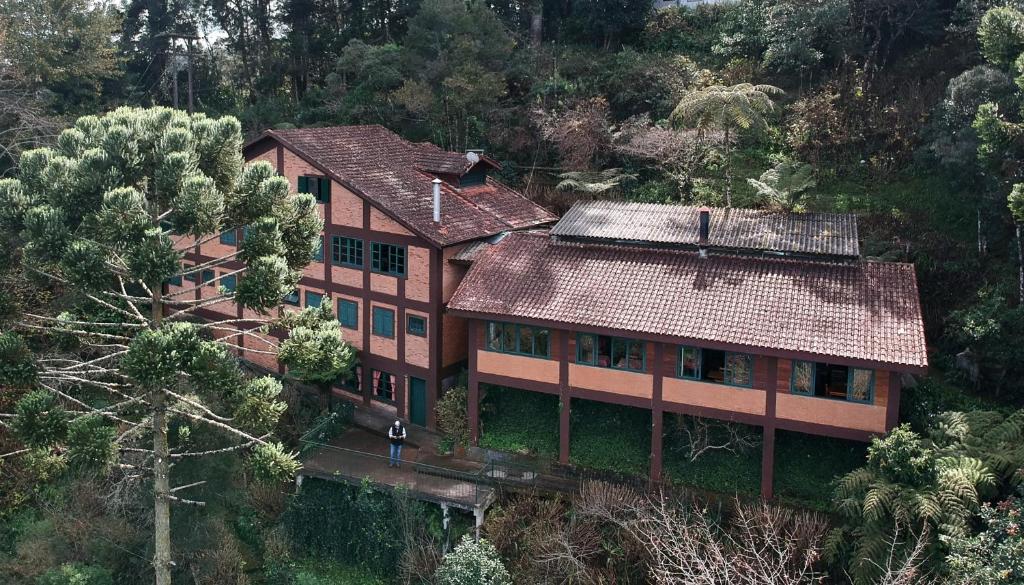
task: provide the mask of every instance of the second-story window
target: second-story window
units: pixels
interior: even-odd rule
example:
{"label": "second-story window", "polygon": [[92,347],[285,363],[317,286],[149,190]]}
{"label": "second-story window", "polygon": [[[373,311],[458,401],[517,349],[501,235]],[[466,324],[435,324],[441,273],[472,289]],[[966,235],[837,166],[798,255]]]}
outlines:
{"label": "second-story window", "polygon": [[341,327],[351,329],[358,329],[359,318],[358,313],[358,303],[350,300],[343,299],[339,299],[338,304],[338,317]]}
{"label": "second-story window", "polygon": [[316,262],[323,262],[324,257],[324,253],[323,249],[324,245],[324,240],[322,235],[318,240],[318,246],[314,254],[313,260]]}
{"label": "second-story window", "polygon": [[285,304],[296,306],[300,305],[300,296],[298,290],[293,290],[292,292],[284,296],[282,300]]}
{"label": "second-story window", "polygon": [[498,352],[546,358],[550,357],[550,333],[549,329],[516,324],[497,322],[489,322],[487,326],[487,349]]}
{"label": "second-story window", "polygon": [[311,291],[306,291],[305,296],[305,303],[306,307],[320,307],[323,299],[323,294]]}
{"label": "second-story window", "polygon": [[201,277],[202,283],[208,286],[214,286],[216,277],[214,270],[205,269],[201,271]]}
{"label": "second-story window", "polygon": [[615,369],[635,371],[644,371],[646,358],[646,343],[640,340],[591,334],[577,334],[577,363]]}
{"label": "second-story window", "polygon": [[330,179],[325,177],[313,176],[300,176],[298,179],[298,193],[309,193],[313,195],[319,203],[327,203],[330,199]]}
{"label": "second-story window", "polygon": [[235,292],[237,285],[237,277],[233,274],[228,275],[221,276],[220,282],[221,286],[226,292],[231,293]]}
{"label": "second-story window", "polygon": [[397,276],[405,276],[406,270],[406,248],[403,246],[374,242],[371,245],[371,254],[372,258],[371,269],[375,272]]}
{"label": "second-story window", "polygon": [[234,246],[237,244],[237,233],[235,229],[230,229],[221,233],[219,239],[220,243],[225,245]]}
{"label": "second-story window", "polygon": [[754,356],[747,354],[687,346],[681,346],[679,350],[677,375],[682,378],[745,387],[751,387],[753,383],[753,374]]}
{"label": "second-story window", "polygon": [[790,383],[790,389],[793,394],[813,396],[864,403],[874,403],[874,370],[806,361],[793,361],[793,368]]}
{"label": "second-story window", "polygon": [[395,335],[394,328],[394,324],[395,314],[393,310],[380,307],[373,307],[372,314],[372,334],[393,339]]}
{"label": "second-story window", "polygon": [[407,334],[423,337],[426,337],[426,319],[423,317],[415,315],[407,315]]}
{"label": "second-story window", "polygon": [[363,241],[359,239],[340,236],[332,236],[332,263],[336,265],[357,268],[363,268]]}

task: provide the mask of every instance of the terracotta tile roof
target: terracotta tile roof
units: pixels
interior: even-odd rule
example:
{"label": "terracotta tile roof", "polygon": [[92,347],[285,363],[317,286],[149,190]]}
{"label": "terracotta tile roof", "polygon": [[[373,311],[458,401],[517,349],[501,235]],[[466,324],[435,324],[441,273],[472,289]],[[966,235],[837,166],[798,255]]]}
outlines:
{"label": "terracotta tile roof", "polygon": [[391,214],[413,231],[436,245],[444,246],[485,237],[509,230],[545,224],[557,220],[554,215],[490,177],[484,185],[455,189],[445,184],[442,189],[442,222],[435,224],[432,218],[432,176],[425,167],[439,167],[430,171],[440,173],[459,168],[469,163],[464,155],[446,152],[432,145],[410,143],[382,126],[372,125],[278,130],[268,130],[261,138],[275,138],[290,149],[310,159],[325,169],[339,182]]}
{"label": "terracotta tile roof", "polygon": [[697,252],[559,242],[537,233],[514,233],[479,253],[449,304],[450,311],[536,320],[554,324],[579,325],[676,338],[696,343],[704,341],[779,352],[867,361],[912,369],[926,368],[927,360],[922,318],[914,269],[910,264],[873,262],[845,263],[716,254],[701,259]]}
{"label": "terracotta tile roof", "polygon": [[493,244],[486,240],[480,240],[469,244],[456,254],[450,258],[449,262],[465,264],[471,264],[479,254],[488,248]]}
{"label": "terracotta tile roof", "polygon": [[[810,255],[859,257],[859,250],[856,216],[851,214],[806,213],[787,213],[748,209],[716,209],[711,210],[708,247],[733,250],[755,250]],[[562,237],[694,246],[698,244],[699,207],[610,201],[592,201],[576,203],[552,230],[552,234]]]}
{"label": "terracotta tile roof", "polygon": [[413,144],[419,149],[415,164],[418,169],[433,173],[461,175],[467,171],[478,162],[482,161],[494,168],[500,169],[501,165],[489,157],[479,155],[476,163],[463,154],[444,150],[428,142]]}

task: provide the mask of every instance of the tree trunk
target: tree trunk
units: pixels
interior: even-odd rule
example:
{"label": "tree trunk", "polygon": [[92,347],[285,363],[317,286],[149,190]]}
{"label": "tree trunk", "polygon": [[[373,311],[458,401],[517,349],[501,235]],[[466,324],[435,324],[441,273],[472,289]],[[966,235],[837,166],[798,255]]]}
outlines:
{"label": "tree trunk", "polygon": [[724,131],[725,149],[725,163],[726,185],[726,207],[731,209],[731,185],[732,181],[731,168],[731,154],[730,133],[730,129],[727,124]]}
{"label": "tree trunk", "polygon": [[[169,454],[167,427],[166,397],[162,389],[154,389],[151,396],[153,417],[152,424],[153,431],[154,469],[154,568],[156,585],[171,585],[171,566]],[[159,329],[162,318],[161,285],[153,286],[151,327]]]}
{"label": "tree trunk", "polygon": [[535,48],[540,46],[542,44],[543,28],[543,23],[542,6],[537,6],[533,14],[531,14],[530,29],[531,46]]}
{"label": "tree trunk", "polygon": [[1017,242],[1017,246],[1019,270],[1018,280],[1019,290],[1019,303],[1024,305],[1024,243],[1021,238],[1022,226],[1021,222],[1015,222],[1015,229]]}

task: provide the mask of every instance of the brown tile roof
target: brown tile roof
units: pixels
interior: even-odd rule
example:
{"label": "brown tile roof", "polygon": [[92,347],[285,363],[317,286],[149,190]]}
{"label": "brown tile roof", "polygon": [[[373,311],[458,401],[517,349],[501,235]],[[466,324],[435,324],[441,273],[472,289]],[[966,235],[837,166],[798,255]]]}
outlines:
{"label": "brown tile roof", "polygon": [[486,240],[480,240],[469,244],[460,251],[450,258],[449,262],[465,264],[471,264],[479,254],[488,248],[493,244]]}
{"label": "brown tile roof", "polygon": [[[788,213],[748,209],[716,209],[711,210],[708,247],[744,251],[755,250],[811,255],[858,257],[859,251],[856,216],[851,214],[805,213]],[[688,206],[608,201],[591,201],[576,203],[552,230],[553,236],[694,246],[698,244],[699,207]]]}
{"label": "brown tile roof", "polygon": [[436,245],[444,246],[485,237],[505,231],[549,223],[557,219],[554,215],[496,180],[488,178],[486,185],[456,189],[444,184],[442,191],[442,222],[435,224],[432,218],[432,172],[440,173],[464,167],[468,162],[464,155],[446,152],[432,145],[410,143],[382,126],[371,125],[277,130],[269,130],[261,137],[276,139],[287,147],[324,168],[336,180],[391,214],[413,231]]}
{"label": "brown tile roof", "polygon": [[702,259],[697,252],[559,242],[539,233],[514,233],[479,253],[449,304],[449,310],[480,315],[526,319],[550,323],[583,326],[677,338],[699,344],[703,341],[761,350],[864,361],[912,369],[926,368],[927,358],[916,279],[912,264],[872,262],[845,263],[714,254]]}

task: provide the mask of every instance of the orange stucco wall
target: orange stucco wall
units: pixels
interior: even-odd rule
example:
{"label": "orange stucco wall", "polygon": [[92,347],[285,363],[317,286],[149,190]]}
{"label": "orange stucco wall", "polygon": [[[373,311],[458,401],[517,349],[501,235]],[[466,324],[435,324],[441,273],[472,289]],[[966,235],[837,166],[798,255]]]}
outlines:
{"label": "orange stucco wall", "polygon": [[402,335],[404,335],[405,345],[405,361],[410,364],[425,368],[429,367],[430,344],[431,340],[430,335],[431,330],[430,317],[428,313],[410,310],[406,310],[406,316],[412,315],[421,317],[427,321],[426,336],[423,337],[407,333],[407,329],[404,323],[402,325]]}
{"label": "orange stucco wall", "polygon": [[443,329],[442,366],[448,366],[467,359],[468,355],[468,326],[466,321],[467,320],[447,314],[443,315]]}
{"label": "orange stucco wall", "polygon": [[559,364],[556,360],[513,355],[483,350],[477,350],[477,368],[480,372],[523,379],[557,384],[559,380]]}
{"label": "orange stucco wall", "polygon": [[450,259],[456,255],[466,247],[465,245],[457,245],[443,249],[442,286],[442,299],[444,303],[448,302],[467,272],[466,266],[451,263]]}
{"label": "orange stucco wall", "polygon": [[398,295],[398,280],[396,277],[382,274],[371,273],[370,278],[370,286],[373,291],[390,295]]}
{"label": "orange stucco wall", "polygon": [[885,433],[886,407],[854,403],[838,400],[781,393],[776,398],[776,418],[875,432]]}
{"label": "orange stucco wall", "polygon": [[766,394],[763,390],[748,388],[741,388],[719,384],[672,378],[664,378],[663,383],[663,400],[674,403],[691,405],[749,414],[764,415],[766,408]]}
{"label": "orange stucco wall", "polygon": [[409,246],[407,250],[407,272],[405,288],[406,297],[413,300],[424,302],[428,302],[430,298],[430,280],[431,276],[430,269],[430,251],[427,247]]}
{"label": "orange stucco wall", "polygon": [[330,223],[341,226],[355,227],[359,228],[363,227],[363,210],[364,202],[359,196],[353,193],[336,182],[332,181],[331,192],[331,214]]}
{"label": "orange stucco wall", "polygon": [[569,385],[575,388],[587,389],[643,398],[651,398],[653,390],[653,376],[649,374],[616,370],[608,368],[569,364]]}
{"label": "orange stucco wall", "polygon": [[412,235],[412,233],[396,221],[375,207],[371,207],[370,214],[370,230],[405,235]]}

